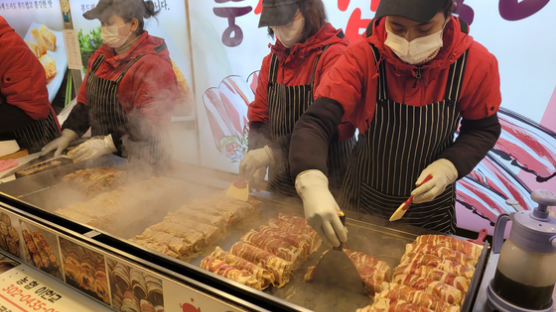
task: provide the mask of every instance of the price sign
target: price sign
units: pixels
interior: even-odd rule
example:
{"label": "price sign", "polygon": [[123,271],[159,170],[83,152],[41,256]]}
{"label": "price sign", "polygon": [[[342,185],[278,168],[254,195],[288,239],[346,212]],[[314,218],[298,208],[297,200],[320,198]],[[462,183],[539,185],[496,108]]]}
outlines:
{"label": "price sign", "polygon": [[48,276],[37,272],[23,265],[21,265],[0,275],[0,312],[70,312],[78,311],[82,312],[95,311],[110,311],[107,307],[96,303],[92,300],[80,295],[73,290]]}

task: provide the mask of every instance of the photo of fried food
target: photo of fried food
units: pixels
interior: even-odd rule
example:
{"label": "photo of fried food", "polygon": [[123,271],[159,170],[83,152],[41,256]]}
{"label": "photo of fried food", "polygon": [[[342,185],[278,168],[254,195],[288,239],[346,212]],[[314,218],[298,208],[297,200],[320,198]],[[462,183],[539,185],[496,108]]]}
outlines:
{"label": "photo of fried food", "polygon": [[16,230],[12,225],[10,217],[8,214],[1,212],[0,215],[0,247],[18,258],[20,255],[20,238]]}
{"label": "photo of fried food", "polygon": [[[112,306],[117,311],[154,311],[155,306],[164,307],[162,280],[143,271],[125,264],[114,259],[107,259],[110,282],[110,287],[112,294]],[[165,311],[159,309],[158,311]]]}
{"label": "photo of fried food", "polygon": [[65,279],[68,284],[79,289],[92,296],[99,299],[105,303],[110,304],[110,298],[108,288],[108,283],[105,266],[105,259],[103,255],[79,245],[64,238],[60,238],[60,244],[62,252]]}
{"label": "photo of fried food", "polygon": [[61,264],[60,263],[57,239],[55,235],[32,224],[19,220],[19,224],[23,240],[22,241],[24,248],[24,257],[25,261],[37,268],[62,280]]}

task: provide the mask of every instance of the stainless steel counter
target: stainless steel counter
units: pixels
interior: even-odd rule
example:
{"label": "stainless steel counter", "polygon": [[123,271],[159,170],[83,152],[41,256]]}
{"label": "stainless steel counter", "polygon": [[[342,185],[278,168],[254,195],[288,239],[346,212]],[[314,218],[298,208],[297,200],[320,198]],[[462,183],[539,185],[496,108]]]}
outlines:
{"label": "stainless steel counter", "polygon": [[[407,243],[412,242],[418,235],[434,233],[424,229],[396,223],[392,224],[385,220],[353,212],[346,212],[349,238],[346,248],[363,252],[386,262],[393,268],[398,265]],[[304,281],[303,276],[308,266],[315,264],[322,253],[328,246],[322,245],[294,274],[291,281],[281,289],[271,288],[264,292],[314,311],[352,311],[372,303],[371,299],[363,295],[347,293],[333,285],[328,285],[324,288]],[[278,197],[266,192],[252,194],[263,202],[260,213],[232,226],[224,238],[204,249],[202,253],[186,262],[199,267],[202,258],[210,253],[217,245],[227,251],[246,232],[266,223],[271,218],[275,218],[281,213],[303,215],[303,210],[299,199]],[[69,168],[42,173],[0,185],[0,190],[51,212],[68,204],[65,197],[58,194],[57,184],[63,175],[80,168]],[[187,199],[206,196],[216,192],[220,192],[228,186],[235,176],[230,174],[196,167],[185,167],[173,172],[172,176],[189,185],[181,196]],[[124,229],[100,229],[104,232],[123,239],[128,239],[141,232],[148,226],[158,222],[167,214],[162,212],[158,214],[154,213],[134,222]],[[96,165],[107,165],[122,166],[120,162],[112,160],[107,164],[101,162]]]}

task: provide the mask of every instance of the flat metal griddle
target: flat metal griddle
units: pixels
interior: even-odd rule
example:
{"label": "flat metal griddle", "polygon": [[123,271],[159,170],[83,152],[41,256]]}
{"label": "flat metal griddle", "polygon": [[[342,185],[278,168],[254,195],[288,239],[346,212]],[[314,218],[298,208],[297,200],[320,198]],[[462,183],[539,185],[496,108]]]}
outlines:
{"label": "flat metal griddle", "polygon": [[[349,240],[345,247],[362,252],[386,262],[391,266],[392,270],[398,265],[407,243],[411,243],[418,235],[435,233],[424,229],[405,225],[391,225],[387,221],[364,214],[346,212],[347,218],[346,225],[349,232]],[[327,248],[324,244],[306,260],[294,273],[290,282],[280,289],[271,287],[264,292],[315,311],[352,311],[372,303],[371,299],[363,295],[347,293],[332,285],[322,288],[304,281],[304,275],[308,267],[317,263],[318,259]],[[66,174],[77,170],[91,167],[108,166],[125,169],[125,160],[115,156],[102,159],[94,163],[67,165],[0,185],[1,191],[49,211],[64,207],[76,201],[70,196],[61,197],[55,195],[59,190],[61,178]],[[254,194],[256,198],[262,201],[260,213],[238,223],[231,227],[220,240],[204,249],[201,253],[186,262],[199,266],[202,259],[218,246],[227,251],[248,231],[267,223],[269,219],[278,217],[279,213],[303,215],[301,203],[298,199],[275,197],[267,192]],[[187,201],[194,198],[207,196],[224,190],[230,181],[204,175],[199,176],[192,169],[175,174],[174,178],[179,178],[191,185],[183,194]],[[121,239],[127,239],[143,232],[145,228],[162,220],[166,213],[160,214],[155,210],[151,217],[140,220],[130,220],[129,226],[124,229],[116,229],[112,231],[103,231]],[[462,311],[466,311],[477,293],[473,282],[466,296]],[[483,252],[478,264],[474,279],[480,279],[486,260],[486,252]]]}

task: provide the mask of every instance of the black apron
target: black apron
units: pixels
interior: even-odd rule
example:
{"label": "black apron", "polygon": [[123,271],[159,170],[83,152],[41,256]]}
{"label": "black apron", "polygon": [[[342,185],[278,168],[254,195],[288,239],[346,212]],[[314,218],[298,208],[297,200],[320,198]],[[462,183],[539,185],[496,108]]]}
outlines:
{"label": "black apron", "polygon": [[[328,46],[322,48],[322,52],[316,59],[312,71],[310,83],[306,85],[290,86],[283,85],[276,82],[277,75],[279,68],[279,62],[277,57],[273,54],[271,58],[269,73],[268,91],[269,129],[271,140],[275,141],[285,137],[290,137],[294,129],[295,124],[298,120],[313,102],[313,87],[317,65],[320,58]],[[354,138],[344,141],[337,141],[331,144],[328,155],[329,181],[331,189],[339,186],[345,174],[345,167],[352,149],[355,144]],[[288,160],[286,159],[281,163],[271,165],[269,169],[269,189],[291,197],[297,195],[290,173]]]}
{"label": "black apron", "polygon": [[53,140],[60,135],[60,131],[53,114],[53,110],[50,110],[47,118],[39,120],[33,120],[29,125],[12,131],[13,138],[17,141],[19,146],[26,149],[31,153],[38,152],[46,144]]}
{"label": "black apron", "polygon": [[[398,206],[406,200],[415,187],[415,182],[424,168],[437,159],[442,152],[454,142],[454,136],[460,117],[457,101],[461,88],[463,74],[467,56],[466,51],[455,63],[451,65],[444,100],[423,106],[412,106],[392,101],[388,97],[385,67],[384,62],[380,62],[377,89],[377,101],[374,116],[368,130],[360,135],[349,164],[344,182],[345,189],[341,197],[342,207],[372,214],[388,219]],[[454,207],[455,203],[455,185],[449,185],[443,193],[430,202],[412,205],[400,221],[433,230],[449,233],[454,233],[456,220]],[[372,46],[376,64],[380,57],[376,48]]]}
{"label": "black apron", "polygon": [[[129,158],[127,159],[135,158],[143,160],[150,164],[160,161],[161,153],[159,146],[159,140],[155,139],[154,133],[146,133],[150,138],[145,138],[145,132],[154,132],[143,130],[147,125],[143,120],[137,121],[140,117],[140,114],[131,115],[124,110],[118,99],[118,89],[121,81],[128,71],[142,56],[141,54],[128,63],[122,72],[114,81],[98,77],[95,73],[104,61],[105,57],[101,54],[94,62],[88,77],[87,84],[87,93],[89,112],[89,118],[92,136],[104,136],[114,133],[125,134],[122,136],[123,146],[122,156]],[[136,133],[144,132],[140,135]]]}

